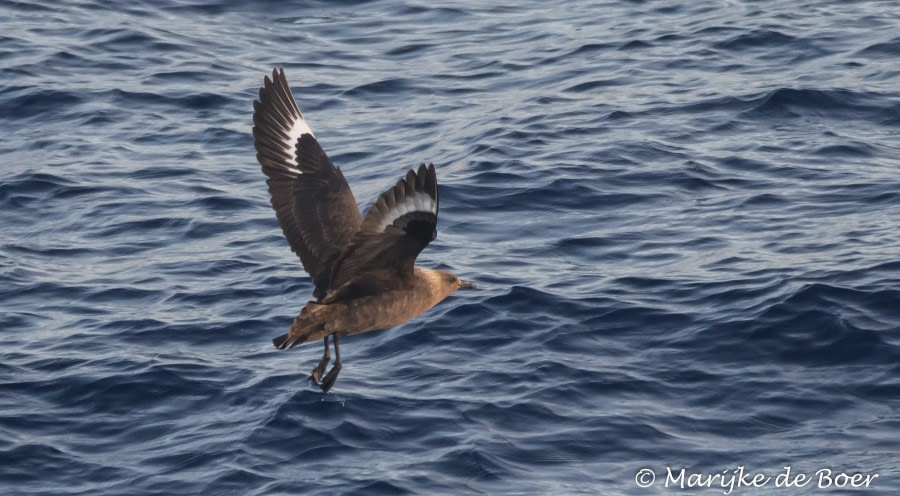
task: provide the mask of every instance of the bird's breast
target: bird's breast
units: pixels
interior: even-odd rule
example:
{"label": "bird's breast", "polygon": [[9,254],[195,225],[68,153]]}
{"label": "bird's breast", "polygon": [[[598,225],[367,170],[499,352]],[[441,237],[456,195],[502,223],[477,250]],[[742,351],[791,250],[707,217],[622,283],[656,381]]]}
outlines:
{"label": "bird's breast", "polygon": [[393,327],[404,323],[429,309],[438,302],[432,300],[431,294],[408,290],[395,290],[372,296],[359,298],[331,306],[331,323],[326,325],[330,330],[344,334],[352,334]]}

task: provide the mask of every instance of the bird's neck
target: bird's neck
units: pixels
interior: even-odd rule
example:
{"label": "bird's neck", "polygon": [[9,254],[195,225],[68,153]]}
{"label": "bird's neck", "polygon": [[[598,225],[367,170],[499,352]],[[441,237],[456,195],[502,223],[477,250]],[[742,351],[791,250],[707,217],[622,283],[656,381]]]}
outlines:
{"label": "bird's neck", "polygon": [[414,270],[414,277],[424,286],[424,290],[430,294],[432,301],[432,305],[436,304],[447,297],[443,290],[442,275],[440,271],[425,268],[415,267]]}

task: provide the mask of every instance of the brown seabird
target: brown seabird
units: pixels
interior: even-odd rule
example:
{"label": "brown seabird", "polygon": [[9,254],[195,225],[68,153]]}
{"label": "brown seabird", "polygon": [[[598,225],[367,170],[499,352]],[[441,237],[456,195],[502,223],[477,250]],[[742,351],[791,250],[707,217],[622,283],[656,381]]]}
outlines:
{"label": "brown seabird", "polygon": [[[253,134],[257,157],[266,176],[272,204],[279,223],[292,249],[299,257],[315,286],[313,295],[317,300],[308,302],[295,319],[288,333],[272,340],[277,348],[284,349],[309,341],[324,339],[324,355],[309,377],[326,392],[332,387],[341,369],[339,337],[390,328],[403,323],[426,311],[460,288],[474,288],[474,284],[445,271],[416,267],[414,263],[417,256],[436,236],[438,193],[434,166],[422,164],[381,195],[364,216],[360,215],[355,199],[340,169],[334,166],[316,139],[293,97],[283,70],[274,69],[271,80],[265,76],[258,101],[254,101]],[[333,338],[336,359],[333,368],[322,377],[330,360],[329,337]]]}

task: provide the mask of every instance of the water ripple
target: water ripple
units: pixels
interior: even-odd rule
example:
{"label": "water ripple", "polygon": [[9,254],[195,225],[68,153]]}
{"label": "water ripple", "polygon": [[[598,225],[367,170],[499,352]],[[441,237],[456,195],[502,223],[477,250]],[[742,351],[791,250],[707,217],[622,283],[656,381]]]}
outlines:
{"label": "water ripple", "polygon": [[[443,7],[397,0],[298,3],[171,0],[139,5],[34,0],[1,5],[0,85],[0,226],[0,486],[5,494],[646,494],[633,483],[639,468],[690,467],[713,475],[740,466],[775,475],[787,464],[809,474],[819,468],[880,474],[866,494],[897,494],[900,299],[898,123],[896,8],[867,2],[652,3],[522,2],[509,6],[461,3]],[[479,290],[455,296],[423,316],[390,331],[360,335],[343,341],[341,381],[325,396],[306,380],[322,349],[311,344],[282,354],[270,346],[310,296],[311,284],[277,227],[251,143],[252,107],[263,74],[283,64],[317,137],[348,178],[363,209],[407,167],[426,160],[438,165],[442,196],[439,236],[420,257],[420,264],[447,268],[479,283]]]}

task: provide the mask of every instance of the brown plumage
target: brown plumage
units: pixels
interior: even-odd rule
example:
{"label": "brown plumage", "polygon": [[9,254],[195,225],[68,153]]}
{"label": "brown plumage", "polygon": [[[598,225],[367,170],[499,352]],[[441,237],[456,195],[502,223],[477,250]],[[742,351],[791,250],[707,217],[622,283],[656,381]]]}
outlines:
{"label": "brown plumage", "polygon": [[[279,349],[290,348],[301,343],[323,339],[325,346],[324,356],[310,376],[326,392],[331,388],[341,368],[339,337],[397,326],[426,311],[460,288],[473,288],[474,284],[461,280],[449,272],[416,267],[414,263],[419,253],[435,238],[438,209],[437,181],[434,166],[422,164],[381,195],[362,218],[356,206],[356,201],[340,169],[334,166],[317,141],[295,102],[283,71],[275,69],[271,79],[265,77],[258,101],[254,101],[253,134],[258,159],[266,176],[272,205],[287,240],[313,281],[315,302],[308,302],[294,321],[288,333],[272,340]],[[331,370],[322,377],[330,360],[329,337],[333,337],[336,360]]]}

